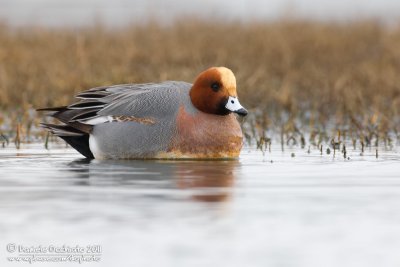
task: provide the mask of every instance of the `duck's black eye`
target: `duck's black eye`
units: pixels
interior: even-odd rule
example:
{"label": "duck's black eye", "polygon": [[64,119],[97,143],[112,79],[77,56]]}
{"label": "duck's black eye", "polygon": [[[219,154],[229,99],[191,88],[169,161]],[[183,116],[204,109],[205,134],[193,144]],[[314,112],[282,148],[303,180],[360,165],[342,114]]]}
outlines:
{"label": "duck's black eye", "polygon": [[220,85],[218,82],[215,82],[211,84],[211,89],[216,92],[220,89],[221,86]]}

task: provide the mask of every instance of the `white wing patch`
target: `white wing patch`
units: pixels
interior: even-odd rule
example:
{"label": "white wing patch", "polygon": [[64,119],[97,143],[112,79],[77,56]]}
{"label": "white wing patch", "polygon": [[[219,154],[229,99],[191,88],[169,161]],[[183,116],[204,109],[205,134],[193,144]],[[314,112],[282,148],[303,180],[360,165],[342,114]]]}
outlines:
{"label": "white wing patch", "polygon": [[96,125],[108,122],[112,122],[113,121],[113,117],[111,116],[100,116],[102,117],[98,117],[87,120],[83,120],[79,122],[90,125]]}

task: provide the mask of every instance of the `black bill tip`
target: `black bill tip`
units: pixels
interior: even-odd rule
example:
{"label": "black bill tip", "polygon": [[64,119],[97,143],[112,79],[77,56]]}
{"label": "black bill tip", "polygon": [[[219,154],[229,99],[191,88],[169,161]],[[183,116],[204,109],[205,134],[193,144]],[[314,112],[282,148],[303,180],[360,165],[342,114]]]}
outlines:
{"label": "black bill tip", "polygon": [[248,112],[245,108],[242,108],[233,112],[241,116],[245,116],[249,113]]}

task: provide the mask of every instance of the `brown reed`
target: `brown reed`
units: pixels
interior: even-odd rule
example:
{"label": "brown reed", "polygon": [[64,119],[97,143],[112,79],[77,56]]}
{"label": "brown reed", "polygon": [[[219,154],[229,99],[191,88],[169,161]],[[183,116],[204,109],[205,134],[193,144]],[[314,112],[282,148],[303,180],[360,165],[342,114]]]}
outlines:
{"label": "brown reed", "polygon": [[[35,108],[68,104],[77,92],[101,85],[169,80],[182,80],[191,82],[199,72],[211,66],[223,65],[232,69],[237,76],[238,90],[242,104],[249,108],[253,115],[244,122],[251,126],[246,130],[246,138],[266,141],[268,130],[279,134],[282,145],[295,142],[305,148],[304,135],[309,136],[308,141],[317,148],[335,138],[338,131],[351,140],[360,140],[361,146],[382,142],[389,144],[400,135],[400,25],[387,27],[369,20],[347,23],[329,23],[291,20],[263,23],[211,22],[185,18],[166,26],[154,22],[142,25],[132,25],[120,28],[109,28],[100,25],[77,29],[58,28],[54,29],[28,27],[24,28],[12,28],[4,24],[0,26],[0,127],[11,129],[20,129],[18,136],[22,139],[21,133],[31,134],[31,127],[36,128],[41,118],[31,112]],[[44,140],[47,135],[40,133]],[[8,133],[0,128],[4,135]]]}

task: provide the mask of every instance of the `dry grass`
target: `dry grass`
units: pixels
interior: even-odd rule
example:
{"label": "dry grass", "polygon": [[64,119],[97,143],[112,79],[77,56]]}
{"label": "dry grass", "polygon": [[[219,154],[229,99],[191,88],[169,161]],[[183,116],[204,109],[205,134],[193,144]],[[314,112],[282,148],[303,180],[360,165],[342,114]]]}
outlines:
{"label": "dry grass", "polygon": [[355,22],[347,24],[330,24],[301,21],[286,21],[266,23],[225,23],[216,24],[192,20],[180,20],[172,25],[164,26],[154,23],[111,30],[101,26],[79,29],[48,29],[32,28],[12,29],[6,25],[0,26],[0,123],[3,134],[10,135],[10,130],[18,128],[19,135],[27,135],[33,125],[37,124],[40,118],[32,112],[32,108],[67,104],[77,92],[99,85],[160,81],[169,79],[191,81],[201,70],[214,65],[226,65],[236,73],[241,103],[253,110],[253,116],[248,118],[247,136],[249,140],[255,138],[261,146],[268,143],[271,133],[280,133],[282,145],[290,142],[305,145],[304,136],[310,137],[310,143],[318,146],[328,139],[338,143],[344,138],[361,141],[366,145],[376,142],[392,143],[399,136],[400,126],[400,26],[390,29],[372,21]]}

